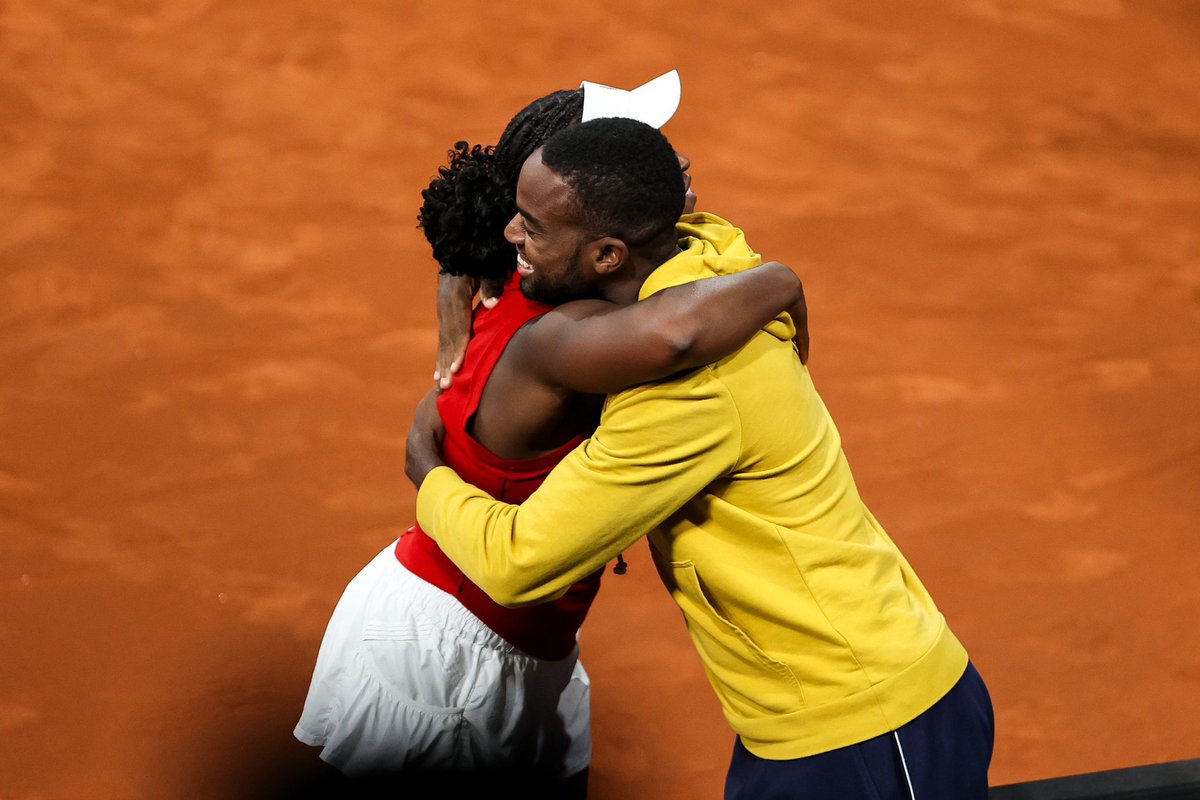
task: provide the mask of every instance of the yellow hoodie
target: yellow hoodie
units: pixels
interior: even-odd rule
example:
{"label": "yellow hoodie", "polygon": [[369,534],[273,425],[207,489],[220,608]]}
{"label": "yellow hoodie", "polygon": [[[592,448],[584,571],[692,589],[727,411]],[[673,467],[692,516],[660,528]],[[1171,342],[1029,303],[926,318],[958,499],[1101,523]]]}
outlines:
{"label": "yellow hoodie", "polygon": [[[663,382],[635,387],[608,397],[597,432],[556,466],[541,488],[520,507],[498,503],[443,466],[430,472],[418,496],[417,520],[470,579],[504,605],[522,605],[552,599],[647,534],[660,576],[680,608],[727,720],[753,754],[770,759],[798,758],[850,745],[896,729],[931,707],[964,672],[968,657],[914,572],[859,497],[835,426],[790,341],[794,329],[784,314],[729,358]],[[760,264],[739,230],[713,215],[695,214],[680,221],[682,252],[656,269],[641,288],[641,299],[671,286]]]}

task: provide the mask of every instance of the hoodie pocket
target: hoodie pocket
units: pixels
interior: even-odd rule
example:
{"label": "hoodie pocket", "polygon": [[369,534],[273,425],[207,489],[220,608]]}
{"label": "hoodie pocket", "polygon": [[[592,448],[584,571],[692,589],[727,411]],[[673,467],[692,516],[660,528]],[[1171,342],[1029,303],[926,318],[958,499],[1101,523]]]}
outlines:
{"label": "hoodie pocket", "polygon": [[670,562],[670,574],[663,577],[685,617],[689,631],[716,692],[727,709],[742,717],[760,717],[766,714],[778,714],[796,711],[804,705],[802,685],[787,665],[772,658],[751,639],[749,635],[717,610],[692,562]]}

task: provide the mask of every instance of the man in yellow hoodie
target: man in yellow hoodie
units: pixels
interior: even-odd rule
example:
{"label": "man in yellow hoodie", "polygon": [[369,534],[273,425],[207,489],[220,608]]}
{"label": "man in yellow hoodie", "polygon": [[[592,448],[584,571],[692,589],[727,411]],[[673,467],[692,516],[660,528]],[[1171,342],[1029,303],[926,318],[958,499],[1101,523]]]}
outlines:
{"label": "man in yellow hoodie", "polygon": [[[732,356],[709,366],[609,396],[596,434],[565,458],[521,507],[500,503],[458,478],[437,453],[437,420],[419,414],[409,439],[408,473],[419,487],[417,520],[467,576],[502,604],[518,606],[553,599],[647,534],[659,574],[679,606],[727,720],[737,734],[725,798],[985,798],[993,737],[992,707],[981,679],[913,570],[859,497],[835,427],[792,343],[792,322],[783,314]],[[559,133],[525,163],[517,188],[518,213],[509,227],[525,294],[549,302],[590,295],[628,304],[674,285],[749,268],[761,262],[738,229],[711,214],[688,215],[675,227],[685,197],[673,149],[657,130],[628,120],[601,119]]]}

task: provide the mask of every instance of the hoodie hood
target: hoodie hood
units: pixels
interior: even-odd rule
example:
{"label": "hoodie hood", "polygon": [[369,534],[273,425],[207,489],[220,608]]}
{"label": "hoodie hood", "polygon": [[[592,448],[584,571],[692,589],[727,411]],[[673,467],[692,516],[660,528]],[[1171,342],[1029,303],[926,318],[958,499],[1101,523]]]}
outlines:
{"label": "hoodie hood", "polygon": [[[749,246],[743,231],[716,215],[704,211],[682,216],[676,226],[681,252],[659,266],[644,282],[639,292],[639,301],[668,288],[707,278],[737,273],[763,264],[762,257]],[[762,329],[781,340],[790,340],[796,332],[787,314],[781,314]]]}

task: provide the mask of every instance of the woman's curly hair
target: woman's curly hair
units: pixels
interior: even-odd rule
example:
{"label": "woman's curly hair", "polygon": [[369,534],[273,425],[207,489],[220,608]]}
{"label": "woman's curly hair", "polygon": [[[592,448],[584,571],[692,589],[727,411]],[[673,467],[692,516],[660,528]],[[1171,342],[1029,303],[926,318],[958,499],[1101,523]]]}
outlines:
{"label": "woman's curly hair", "polygon": [[461,140],[448,152],[449,164],[438,169],[438,174],[422,192],[423,203],[418,216],[418,223],[430,244],[441,271],[487,279],[505,279],[515,267],[513,247],[504,237],[505,228],[516,212],[515,193],[517,179],[522,163],[556,133],[579,122],[582,116],[583,92],[577,89],[556,91],[529,104],[510,121],[496,146],[469,145]]}
{"label": "woman's curly hair", "polygon": [[510,246],[504,239],[503,230],[513,215],[514,197],[498,170],[495,148],[460,141],[448,152],[449,164],[438,169],[438,174],[422,192],[423,203],[418,216],[418,222],[431,246],[441,270],[454,275],[467,275],[488,279],[504,279],[515,264]]}

